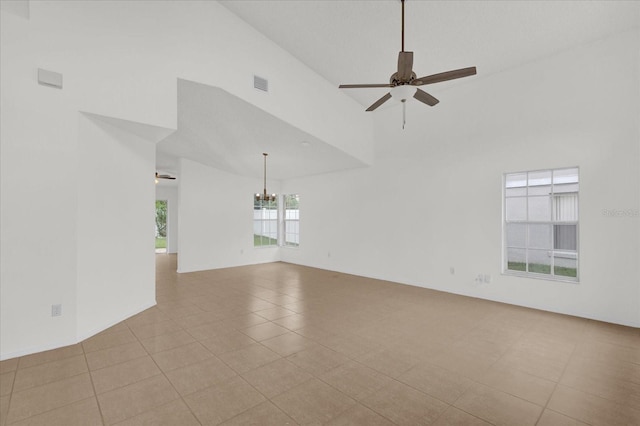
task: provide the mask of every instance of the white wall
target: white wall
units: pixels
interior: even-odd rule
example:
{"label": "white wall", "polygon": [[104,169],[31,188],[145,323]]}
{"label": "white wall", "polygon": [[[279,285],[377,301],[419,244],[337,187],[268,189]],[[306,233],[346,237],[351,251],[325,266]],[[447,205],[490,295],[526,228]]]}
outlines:
{"label": "white wall", "polygon": [[[123,257],[110,251],[101,259],[79,255],[80,244],[90,244],[88,224],[78,222],[80,213],[89,218],[91,190],[84,186],[78,167],[87,159],[79,140],[79,110],[121,120],[118,125],[132,134],[122,139],[129,142],[140,130],[159,137],[176,126],[177,78],[181,78],[220,87],[315,136],[367,162],[373,157],[371,117],[354,114],[360,106],[216,2],[143,1],[30,1],[27,12],[3,7],[0,16],[0,129],[1,155],[1,265],[0,359],[72,343],[100,325],[123,319],[118,306],[112,311],[110,319],[104,318],[110,298],[104,298],[105,308],[85,325],[87,309],[76,310],[77,304],[89,300],[79,291],[80,279],[90,278],[89,288],[99,289],[103,281],[90,271],[108,264],[120,268]],[[37,85],[38,67],[64,74],[63,90]],[[272,90],[267,96],[252,87],[254,73],[269,78]],[[93,146],[102,155],[121,148],[112,137],[103,136],[106,147]],[[63,317],[50,317],[51,304],[63,304]],[[154,187],[140,188],[140,200],[153,199]],[[109,191],[105,204],[121,202],[127,195],[117,196]],[[147,254],[139,254],[127,261],[147,264]],[[247,262],[272,260],[266,253],[260,256],[249,256]],[[136,154],[128,151],[124,163],[134,166]],[[138,295],[146,293],[146,275]],[[104,166],[114,165],[108,159]]]}
{"label": "white wall", "polygon": [[92,116],[81,114],[79,136],[77,246],[77,329],[78,339],[86,338],[142,310],[155,305],[154,217],[155,213],[154,197],[155,143],[132,134]]}
{"label": "white wall", "polygon": [[[301,248],[281,252],[285,261],[391,280],[457,293],[640,327],[640,261],[639,217],[606,217],[603,209],[640,209],[640,100],[639,75],[640,36],[638,30],[596,42],[496,75],[474,77],[456,87],[439,92],[436,84],[428,90],[442,102],[432,109],[414,102],[408,105],[407,129],[402,132],[400,108],[376,112],[376,164],[371,169],[332,174],[283,182],[283,192],[301,194]],[[502,174],[508,172],[572,166],[580,166],[580,284],[566,283],[501,275]],[[492,275],[492,283],[477,286],[473,279],[480,273]]]}
{"label": "white wall", "polygon": [[167,200],[167,253],[177,253],[178,251],[178,202],[178,186],[164,186],[160,183],[156,185],[156,200]]}
{"label": "white wall", "polygon": [[[280,260],[279,248],[253,248],[253,196],[262,186],[262,180],[239,176],[225,172],[185,159],[180,159],[179,196],[179,238],[178,272],[186,272],[276,261]],[[270,192],[279,192],[278,182],[267,180],[267,187]]]}

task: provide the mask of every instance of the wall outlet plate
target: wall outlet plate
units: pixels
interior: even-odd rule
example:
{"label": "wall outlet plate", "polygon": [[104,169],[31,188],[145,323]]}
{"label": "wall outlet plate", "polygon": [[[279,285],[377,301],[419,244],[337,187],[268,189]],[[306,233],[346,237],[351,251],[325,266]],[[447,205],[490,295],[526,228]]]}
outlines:
{"label": "wall outlet plate", "polygon": [[62,305],[60,304],[53,304],[55,305],[51,305],[51,316],[54,317],[61,316],[62,314]]}

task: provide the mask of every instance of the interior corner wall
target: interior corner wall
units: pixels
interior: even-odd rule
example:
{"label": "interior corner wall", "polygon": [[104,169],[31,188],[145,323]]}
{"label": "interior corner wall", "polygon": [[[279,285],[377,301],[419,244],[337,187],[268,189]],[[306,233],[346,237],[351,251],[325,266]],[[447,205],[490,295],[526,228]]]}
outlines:
{"label": "interior corner wall", "polygon": [[156,200],[167,200],[167,253],[173,254],[178,253],[178,232],[179,234],[178,225],[178,186],[163,186],[159,183],[156,187]]}
{"label": "interior corner wall", "polygon": [[[178,181],[179,207],[179,239],[178,272],[188,272],[278,261],[280,260],[280,252],[278,248],[253,248],[253,196],[262,186],[261,180],[239,176],[225,172],[185,159],[180,159],[180,177]],[[276,181],[267,181],[269,191],[278,192],[279,188]]]}
{"label": "interior corner wall", "polygon": [[[484,76],[479,68],[477,77],[440,92],[436,84],[429,91],[442,101],[432,109],[416,103],[407,105],[407,128],[402,131],[400,109],[390,108],[376,112],[376,162],[372,168],[283,181],[283,192],[301,194],[301,248],[282,251],[284,261],[437,289],[454,293],[633,326],[640,327],[640,214],[640,33],[631,31],[594,42],[497,74]],[[502,275],[502,176],[506,172],[579,166],[580,170],[580,283],[572,283]],[[479,285],[474,281],[478,274],[491,274],[491,283]],[[627,212],[613,217],[606,212]]]}
{"label": "interior corner wall", "polygon": [[99,120],[80,114],[78,184],[77,247],[77,306],[77,328],[80,341],[155,304],[154,201],[155,143],[144,139]]}

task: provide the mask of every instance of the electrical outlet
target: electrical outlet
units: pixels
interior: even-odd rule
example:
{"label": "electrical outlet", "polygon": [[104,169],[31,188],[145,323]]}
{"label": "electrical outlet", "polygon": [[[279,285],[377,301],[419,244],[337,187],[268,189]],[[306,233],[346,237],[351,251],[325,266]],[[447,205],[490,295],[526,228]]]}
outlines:
{"label": "electrical outlet", "polygon": [[55,305],[51,305],[51,316],[54,317],[61,316],[62,314],[62,305],[60,304],[53,304]]}

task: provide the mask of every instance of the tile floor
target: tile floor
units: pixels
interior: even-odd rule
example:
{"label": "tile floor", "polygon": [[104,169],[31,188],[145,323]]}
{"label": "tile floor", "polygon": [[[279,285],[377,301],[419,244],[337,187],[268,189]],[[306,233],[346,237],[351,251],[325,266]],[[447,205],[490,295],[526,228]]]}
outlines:
{"label": "tile floor", "polygon": [[77,345],[0,362],[0,425],[237,425],[280,425],[293,424],[364,425],[640,425],[640,330],[295,265],[277,263],[177,275],[175,255],[157,254],[157,305]]}

